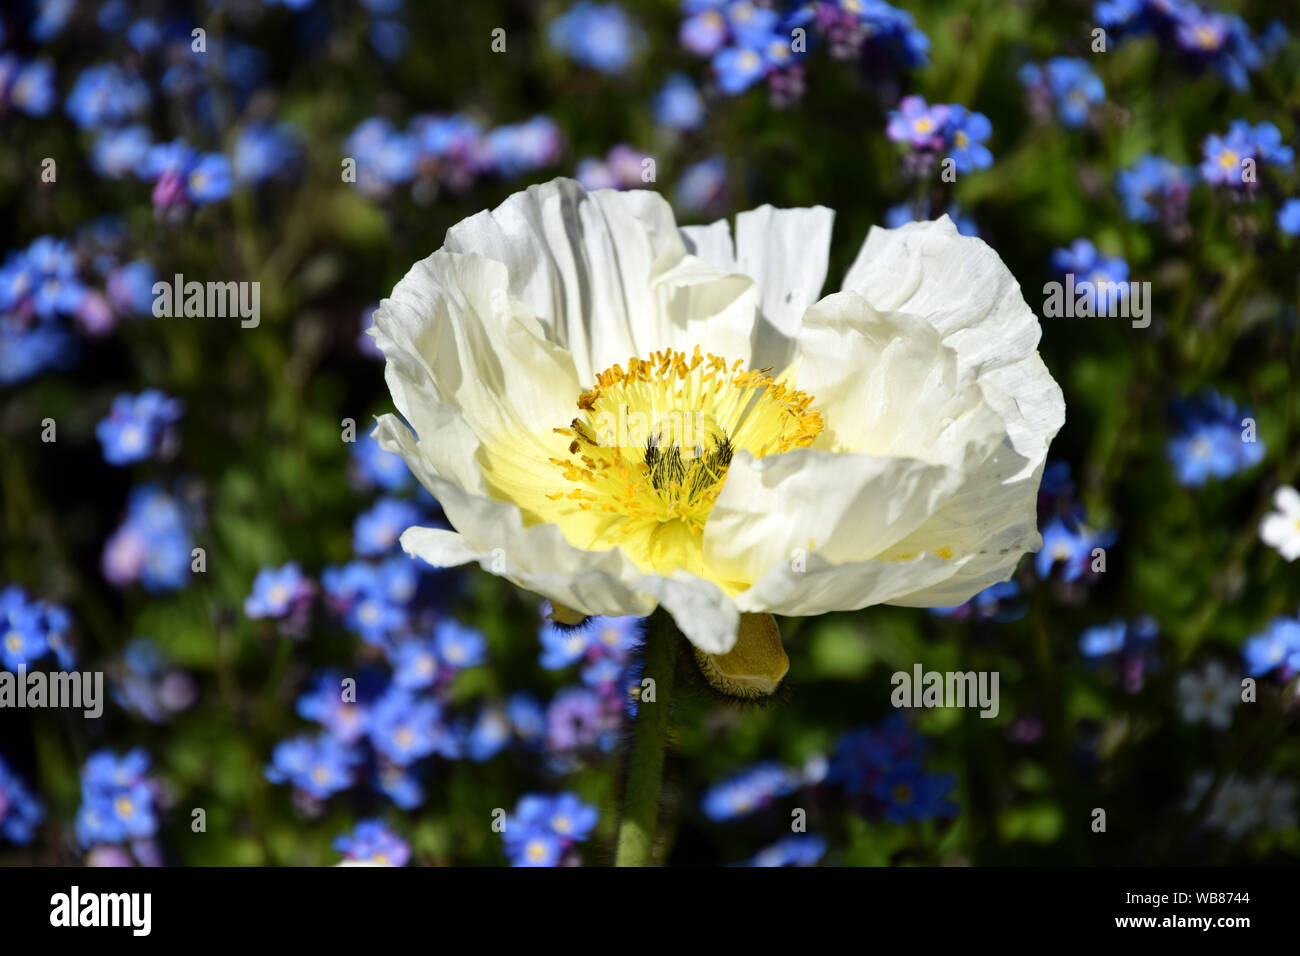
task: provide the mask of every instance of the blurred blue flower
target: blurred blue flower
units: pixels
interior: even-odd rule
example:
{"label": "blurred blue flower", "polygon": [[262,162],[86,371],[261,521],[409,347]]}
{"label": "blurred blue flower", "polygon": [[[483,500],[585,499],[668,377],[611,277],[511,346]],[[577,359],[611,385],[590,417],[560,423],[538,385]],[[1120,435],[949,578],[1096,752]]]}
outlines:
{"label": "blurred blue flower", "polygon": [[358,516],[354,523],[353,538],[353,549],[359,555],[368,557],[386,554],[394,548],[400,535],[408,528],[418,524],[423,518],[421,510],[413,503],[404,499],[385,497],[379,499],[370,509]]}
{"label": "blurred blue flower", "polygon": [[1259,677],[1276,670],[1282,680],[1287,681],[1300,670],[1300,621],[1294,618],[1278,617],[1271,622],[1263,633],[1249,637],[1242,647],[1242,656],[1247,676]]}
{"label": "blurred blue flower", "polygon": [[674,202],[686,214],[711,214],[721,206],[724,199],[727,185],[727,170],[725,160],[719,156],[714,156],[697,163],[684,170],[679,179],[674,192]]}
{"label": "blurred blue flower", "polygon": [[228,198],[233,189],[233,176],[229,160],[222,154],[202,153],[178,138],[170,143],[153,145],[147,152],[141,170],[141,177],[154,184],[152,199],[155,206],[166,209],[185,203],[202,205],[217,202]]}
{"label": "blurred blue flower", "polygon": [[1086,60],[1066,57],[1054,57],[1042,65],[1028,64],[1021,68],[1018,75],[1021,83],[1029,93],[1031,105],[1038,112],[1055,111],[1062,125],[1068,128],[1078,128],[1086,122],[1092,109],[1105,101],[1105,86]]}
{"label": "blurred blue flower", "polygon": [[313,582],[302,573],[300,565],[296,562],[290,562],[278,568],[265,567],[260,570],[254,579],[252,591],[244,602],[244,614],[251,619],[281,619],[288,618],[302,610],[304,605],[310,602],[314,592]]}
{"label": "blurred blue flower", "polygon": [[703,123],[706,112],[704,101],[693,83],[683,74],[675,73],[670,75],[664,85],[656,96],[653,105],[655,122],[670,129],[686,131],[698,129]]}
{"label": "blurred blue flower", "polygon": [[1067,247],[1054,249],[1052,253],[1052,267],[1062,277],[1073,276],[1076,298],[1082,295],[1095,315],[1116,315],[1120,313],[1122,303],[1128,296],[1129,265],[1122,257],[1102,255],[1090,240],[1078,238]]}
{"label": "blurred blue flower", "polygon": [[826,853],[826,840],[820,836],[812,834],[792,834],[761,850],[743,865],[757,867],[815,866]]}
{"label": "blurred blue flower", "polygon": [[1279,230],[1288,235],[1300,235],[1300,199],[1290,198],[1283,203],[1277,212],[1277,225]]}
{"label": "blurred blue flower", "polygon": [[737,820],[767,806],[780,797],[793,793],[800,783],[799,775],[778,764],[765,762],[743,771],[712,787],[705,793],[701,803],[704,814],[716,823]]}
{"label": "blurred blue flower", "polygon": [[114,399],[109,415],[96,425],[96,435],[102,446],[105,462],[119,466],[136,463],[170,451],[176,440],[174,427],[182,418],[184,404],[156,389],[148,389],[136,395],[120,394]]}
{"label": "blurred blue flower", "polygon": [[325,799],[336,793],[349,788],[355,783],[354,767],[360,762],[360,755],[353,749],[325,732],[315,736],[303,735],[278,743],[272,751],[272,763],[265,768],[265,777],[274,784],[287,783],[317,799]]}
{"label": "blurred blue flower", "polygon": [[233,149],[233,172],[236,180],[245,184],[260,184],[275,178],[285,178],[292,175],[301,154],[300,138],[296,128],[287,124],[276,125],[260,123],[245,127],[240,132]]}
{"label": "blurred blue flower", "polygon": [[546,711],[535,698],[524,692],[516,692],[506,700],[506,716],[516,737],[528,745],[541,744],[546,733]]}
{"label": "blurred blue flower", "polygon": [[1162,157],[1147,154],[1140,157],[1131,168],[1121,170],[1117,173],[1116,184],[1125,216],[1133,222],[1150,222],[1160,220],[1170,223],[1183,221],[1186,217],[1187,205],[1193,182],[1193,169]]}
{"label": "blurred blue flower", "polygon": [[767,69],[767,65],[761,54],[754,49],[743,47],[724,47],[713,57],[712,67],[718,81],[719,88],[726,94],[735,95],[743,92],[763,77]]}
{"label": "blurred blue flower", "polygon": [[556,162],[563,149],[563,135],[557,123],[549,117],[537,116],[525,122],[495,128],[484,138],[480,160],[485,171],[492,171],[504,176],[516,176],[543,168]]}
{"label": "blurred blue flower", "polygon": [[992,154],[984,144],[992,132],[991,123],[984,114],[970,111],[960,104],[950,104],[947,138],[951,143],[950,156],[954,161],[957,172],[964,174],[975,170],[989,168],[993,161]]}
{"label": "blurred blue flower", "polygon": [[35,16],[30,29],[30,38],[37,43],[43,44],[55,39],[61,34],[76,6],[75,0],[35,0]]}
{"label": "blurred blue flower", "polygon": [[84,848],[103,843],[113,844],[152,837],[156,832],[158,823],[152,787],[146,776],[150,763],[147,753],[137,748],[120,757],[109,750],[98,750],[90,756],[82,770],[81,803],[77,813],[76,828],[78,839]]}
{"label": "blurred blue flower", "polygon": [[886,134],[891,141],[909,145],[912,149],[938,151],[947,143],[946,130],[950,115],[950,106],[943,104],[929,105],[924,98],[918,95],[904,96],[897,109],[889,112]]}
{"label": "blurred blue flower", "polygon": [[1273,123],[1264,122],[1252,126],[1247,120],[1233,120],[1224,136],[1213,134],[1207,137],[1203,145],[1203,160],[1199,168],[1202,176],[1209,185],[1225,185],[1235,189],[1253,190],[1258,187],[1260,173],[1264,164],[1288,166],[1294,161],[1294,150],[1283,144],[1280,131]]}
{"label": "blurred blue flower", "polygon": [[105,129],[99,132],[92,147],[91,164],[99,174],[109,178],[120,179],[136,174],[142,167],[149,150],[153,144],[149,130],[144,125],[132,125],[123,127]]}
{"label": "blurred blue flower", "polygon": [[1211,478],[1224,479],[1260,463],[1266,452],[1265,444],[1254,436],[1251,426],[1254,417],[1248,408],[1239,408],[1234,401],[1213,390],[1207,390],[1198,399],[1177,401],[1173,406],[1173,415],[1178,429],[1177,434],[1167,442],[1166,451],[1178,483],[1190,487],[1201,487]]}
{"label": "blurred blue flower", "polygon": [[509,815],[502,833],[505,851],[512,866],[555,866],[572,846],[589,838],[599,818],[596,808],[585,803],[573,793],[564,792],[557,795],[529,794],[520,798],[513,814]]}
{"label": "blurred blue flower", "polygon": [[188,519],[174,499],[153,485],[142,485],[133,490],[128,500],[126,519],[105,545],[101,565],[105,578],[119,588],[139,581],[152,593],[183,588],[190,578],[192,542]]}
{"label": "blurred blue flower", "polygon": [[483,665],[487,659],[487,642],[478,630],[451,619],[443,619],[438,622],[434,631],[434,641],[438,655],[442,662],[450,668],[461,669]]}
{"label": "blurred blue flower", "polygon": [[436,648],[433,640],[413,639],[398,641],[389,653],[389,661],[393,670],[393,679],[396,686],[409,690],[427,689],[433,685],[439,674],[440,665]]}
{"label": "blurred blue flower", "polygon": [[65,104],[68,115],[80,129],[87,130],[107,126],[117,126],[129,122],[149,109],[150,97],[147,84],[132,70],[112,62],[85,68],[78,76]]}
{"label": "blurred blue flower", "polygon": [[310,690],[299,697],[296,703],[296,710],[299,716],[319,724],[333,737],[347,746],[356,743],[366,731],[367,707],[358,700],[346,699],[342,673],[330,670],[316,676]]}
{"label": "blurred blue flower", "polygon": [[491,759],[507,746],[511,737],[511,725],[502,707],[495,705],[488,705],[482,709],[466,737],[465,744],[465,755],[472,761],[483,762]]}
{"label": "blurred blue flower", "polygon": [[1020,586],[1013,580],[994,584],[982,590],[964,604],[950,608],[932,608],[931,613],[937,616],[953,618],[959,620],[989,620],[999,622],[1006,622],[1020,619],[1027,613],[1027,606],[1020,600],[1021,592]]}
{"label": "blurred blue flower", "polygon": [[43,117],[49,114],[57,102],[54,65],[45,59],[24,63],[9,53],[0,57],[0,90],[6,103],[18,111],[34,117]]}
{"label": "blurred blue flower", "polygon": [[368,489],[377,487],[389,492],[399,492],[409,490],[414,484],[414,478],[404,460],[399,456],[384,450],[373,436],[364,435],[351,445],[350,453],[355,474],[361,486]]}
{"label": "blurred blue flower", "polygon": [[435,753],[451,760],[460,756],[460,749],[453,733],[443,722],[442,709],[436,700],[426,697],[419,697],[401,688],[393,687],[386,691],[370,708],[366,716],[367,735],[374,749],[393,763],[404,766]]}
{"label": "blurred blue flower", "polygon": [[551,22],[548,28],[548,41],[552,47],[580,65],[610,74],[623,73],[644,44],[644,35],[639,26],[631,20],[621,6],[615,3],[597,3],[581,0],[565,13]]}
{"label": "blurred blue flower", "polygon": [[1077,512],[1068,516],[1054,516],[1041,530],[1043,542],[1034,559],[1036,573],[1040,579],[1048,579],[1059,565],[1061,579],[1068,582],[1076,581],[1090,570],[1094,549],[1110,547],[1118,538],[1113,531],[1091,529],[1083,523],[1083,514]]}
{"label": "blurred blue flower", "polygon": [[0,755],[0,838],[17,845],[28,845],[34,841],[37,828],[44,819],[45,811],[40,801],[17,775],[11,771],[4,759]]}
{"label": "blurred blue flower", "polygon": [[333,848],[342,854],[345,860],[388,866],[404,866],[409,861],[411,853],[409,845],[378,819],[366,819],[358,822],[351,833],[338,836],[333,842]]}
{"label": "blurred blue flower", "polygon": [[147,316],[151,315],[154,298],[153,288],[158,279],[158,272],[153,263],[144,259],[138,259],[113,269],[107,277],[106,290],[111,306],[120,313]]}

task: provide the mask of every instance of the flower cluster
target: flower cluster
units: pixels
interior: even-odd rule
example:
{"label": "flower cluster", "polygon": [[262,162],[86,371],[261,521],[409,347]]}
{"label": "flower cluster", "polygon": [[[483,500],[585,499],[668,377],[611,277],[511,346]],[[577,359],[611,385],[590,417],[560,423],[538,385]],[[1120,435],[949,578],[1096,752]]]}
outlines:
{"label": "flower cluster", "polygon": [[29,668],[47,655],[53,657],[60,670],[69,671],[75,667],[75,658],[68,640],[72,622],[69,613],[63,607],[40,600],[30,599],[24,589],[17,585],[11,585],[0,591],[0,664],[9,671],[17,671],[21,668]]}
{"label": "flower cluster", "polygon": [[1277,675],[1280,680],[1289,681],[1296,673],[1300,673],[1300,619],[1282,616],[1272,620],[1263,632],[1248,638],[1242,647],[1242,656],[1246,674],[1251,677],[1259,677],[1271,673]]}
{"label": "flower cluster", "polygon": [[1122,257],[1104,255],[1087,238],[1077,238],[1069,246],[1053,250],[1051,257],[1053,270],[1062,277],[1071,280],[1081,307],[1075,314],[1109,316],[1117,315],[1128,296],[1129,265]]}
{"label": "flower cluster", "polygon": [[114,851],[125,854],[120,845],[129,844],[137,860],[146,865],[160,864],[158,847],[152,842],[157,831],[162,792],[160,785],[149,777],[150,759],[145,751],[137,748],[121,756],[107,750],[100,750],[90,756],[81,772],[81,802],[76,819],[76,835],[83,848]]}
{"label": "flower cluster", "polygon": [[1117,618],[1106,624],[1093,626],[1084,630],[1078,641],[1080,654],[1094,664],[1114,665],[1123,689],[1129,693],[1138,693],[1144,686],[1145,675],[1158,665],[1157,648],[1159,628],[1154,618],[1144,615],[1130,622]]}
{"label": "flower cluster", "polygon": [[378,819],[366,819],[358,822],[351,833],[341,835],[334,840],[333,848],[342,854],[345,862],[383,866],[404,866],[410,860],[411,852],[409,844]]}
{"label": "flower cluster", "polygon": [[148,389],[136,395],[122,394],[114,399],[109,415],[98,423],[95,434],[102,446],[105,461],[112,465],[121,466],[137,463],[156,456],[168,457],[174,452],[177,441],[175,426],[181,419],[183,412],[183,403],[156,389]]}
{"label": "flower cluster", "polygon": [[1274,124],[1266,122],[1252,125],[1247,120],[1233,120],[1225,135],[1211,134],[1203,144],[1203,160],[1199,167],[1203,180],[1213,186],[1227,186],[1231,189],[1252,192],[1258,188],[1260,167],[1264,164],[1287,167],[1294,161],[1294,150],[1283,144],[1281,132]]}
{"label": "flower cluster", "polygon": [[831,758],[827,778],[828,782],[841,786],[863,816],[872,821],[884,819],[897,825],[910,821],[954,817],[959,807],[949,798],[957,779],[950,773],[930,773],[925,770],[927,747],[925,739],[915,732],[900,714],[895,713],[877,726],[850,732],[841,738]]}
{"label": "flower cluster", "polygon": [[1171,43],[1182,59],[1195,69],[1213,68],[1236,90],[1241,91],[1249,87],[1249,75],[1267,63],[1286,40],[1286,30],[1278,21],[1272,22],[1261,35],[1255,36],[1241,17],[1210,10],[1188,0],[1097,0],[1093,13],[1097,24],[1122,39],[1149,33],[1154,34],[1164,43]]}
{"label": "flower cluster", "polygon": [[833,59],[858,61],[868,77],[892,77],[901,70],[925,65],[928,61],[929,37],[916,27],[912,15],[881,0],[868,2],[816,0],[810,3],[787,4],[784,11],[742,0],[682,0],[683,19],[677,36],[683,48],[698,56],[710,58],[719,90],[733,96],[766,79],[774,104],[785,105],[803,94],[801,59],[813,45],[824,44]]}
{"label": "flower cluster", "polygon": [[1192,169],[1163,157],[1147,154],[1142,156],[1130,167],[1119,171],[1116,176],[1116,186],[1124,214],[1129,220],[1137,222],[1160,222],[1169,227],[1185,222],[1192,185],[1194,181]]}
{"label": "flower cluster", "polygon": [[901,100],[897,109],[890,112],[886,132],[889,140],[908,146],[907,171],[918,178],[928,176],[936,159],[942,155],[951,160],[957,172],[963,174],[992,166],[992,154],[984,144],[992,132],[991,124],[984,114],[971,111],[959,104],[943,104],[929,105],[920,95],[908,95]]}
{"label": "flower cluster", "polygon": [[705,815],[714,822],[734,821],[745,817],[768,806],[777,799],[791,794],[805,782],[800,774],[777,763],[765,762],[749,768],[710,788],[702,798],[701,807]]}
{"label": "flower cluster", "polygon": [[1018,73],[1021,84],[1026,88],[1031,113],[1044,119],[1054,112],[1063,126],[1072,129],[1082,127],[1088,120],[1093,110],[1106,100],[1104,84],[1084,59],[1054,56],[1043,64],[1025,64]]}
{"label": "flower cluster", "polygon": [[466,115],[421,114],[413,118],[403,132],[381,116],[363,120],[343,142],[344,157],[355,161],[355,186],[363,195],[380,201],[392,197],[400,187],[410,187],[413,197],[419,202],[430,202],[442,188],[457,192],[466,190],[484,176],[516,177],[553,165],[564,150],[564,137],[557,123],[545,115],[521,123],[486,129],[476,120]]}
{"label": "flower cluster", "polygon": [[1104,565],[1094,568],[1098,557],[1095,550],[1109,548],[1119,539],[1114,529],[1090,527],[1087,518],[1087,510],[1076,498],[1068,462],[1050,462],[1045,470],[1039,493],[1038,510],[1042,544],[1034,559],[1035,572],[1040,579],[1046,580],[1055,576],[1065,584],[1091,583]]}
{"label": "flower cluster", "polygon": [[297,635],[303,633],[315,588],[314,583],[304,575],[297,562],[290,562],[278,568],[264,568],[259,571],[254,580],[251,592],[244,602],[244,614],[251,619],[272,619],[283,622],[285,632]]}
{"label": "flower cluster", "polygon": [[[605,158],[587,158],[580,162],[574,177],[587,190],[604,189],[628,189],[644,187],[653,182],[653,159],[643,152],[625,144],[618,144],[611,148]],[[645,175],[650,171],[650,179]]]}
{"label": "flower cluster", "polygon": [[93,223],[71,241],[44,235],[32,241],[25,249],[11,250],[0,265],[0,385],[15,384],[53,368],[67,368],[78,358],[78,340],[73,330],[89,336],[101,336],[112,330],[119,316],[147,314],[152,300],[153,265],[144,259],[122,264],[120,224],[111,219]]}
{"label": "flower cluster", "polygon": [[106,579],[116,587],[123,588],[138,582],[149,592],[156,593],[181,589],[187,584],[191,571],[194,518],[187,506],[155,485],[146,483],[133,489],[128,499],[126,518],[105,544],[101,559],[101,569]]}
{"label": "flower cluster", "polygon": [[185,670],[168,665],[161,648],[152,640],[136,637],[125,649],[118,662],[110,666],[111,693],[115,702],[127,712],[154,724],[163,724],[193,705],[197,697],[198,690],[193,676]]}
{"label": "flower cluster", "polygon": [[584,802],[574,793],[564,792],[556,795],[529,794],[520,798],[513,813],[506,818],[503,834],[505,852],[512,866],[547,867],[578,864],[574,846],[588,839],[598,822],[599,814],[595,807]]}
{"label": "flower cluster", "polygon": [[547,748],[560,764],[572,763],[581,753],[612,750],[625,715],[634,713],[640,687],[636,654],[641,644],[641,621],[635,617],[593,618],[576,627],[558,625],[549,620],[549,606],[543,606],[543,614],[547,616],[539,631],[541,650],[539,662],[546,670],[563,670],[580,663],[581,684],[563,689],[556,694],[545,710]]}

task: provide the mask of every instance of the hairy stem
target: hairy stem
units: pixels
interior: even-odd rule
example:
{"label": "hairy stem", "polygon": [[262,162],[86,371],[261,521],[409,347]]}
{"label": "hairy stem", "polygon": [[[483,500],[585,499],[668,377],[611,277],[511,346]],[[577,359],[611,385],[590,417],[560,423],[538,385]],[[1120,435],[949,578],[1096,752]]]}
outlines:
{"label": "hairy stem", "polygon": [[639,702],[631,739],[615,862],[617,866],[650,866],[660,801],[660,791],[670,717],[670,708],[678,650],[681,636],[670,616],[660,609],[649,620],[643,652],[643,677],[654,680],[654,701],[647,700],[644,691]]}

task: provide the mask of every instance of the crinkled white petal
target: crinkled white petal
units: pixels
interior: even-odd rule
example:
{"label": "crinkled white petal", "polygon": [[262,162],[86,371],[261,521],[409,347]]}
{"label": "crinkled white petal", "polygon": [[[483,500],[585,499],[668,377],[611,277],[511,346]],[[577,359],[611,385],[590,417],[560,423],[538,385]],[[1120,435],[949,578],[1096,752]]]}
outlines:
{"label": "crinkled white petal", "polygon": [[757,460],[743,451],[732,460],[724,487],[704,529],[705,563],[725,580],[756,581],[770,568],[815,552],[830,563],[846,563],[876,557],[922,524],[959,486],[963,477],[958,469],[910,458],[842,454],[807,447]]}
{"label": "crinkled white petal", "polygon": [[879,310],[906,312],[926,319],[957,354],[962,368],[975,370],[988,402],[1003,416],[1014,447],[1025,460],[1026,473],[1043,460],[1051,440],[1064,422],[1064,398],[1036,352],[1041,330],[1036,316],[1025,302],[1015,279],[994,251],[980,239],[961,236],[946,215],[936,221],[912,223],[894,230],[873,227],[843,282],[843,289],[861,294]]}
{"label": "crinkled white petal", "polygon": [[779,209],[766,205],[737,215],[734,248],[726,220],[720,220],[708,226],[685,227],[681,230],[688,248],[703,259],[724,270],[740,272],[756,281],[760,295],[760,314],[754,326],[752,368],[771,368],[780,373],[795,356],[795,343],[806,309],[819,299],[826,276],[834,212],[826,207]]}
{"label": "crinkled white petal", "polygon": [[844,283],[845,289],[859,293],[880,310],[905,312],[926,319],[957,356],[959,373],[971,372],[986,400],[1002,419],[1008,441],[968,474],[962,490],[898,547],[920,552],[956,542],[955,554],[974,557],[942,585],[921,588],[892,602],[908,606],[951,606],[963,602],[985,587],[1010,577],[1022,554],[1042,545],[1036,526],[1035,500],[1048,445],[1064,421],[1064,398],[1036,352],[1040,329],[1035,315],[1025,303],[1013,276],[993,251],[981,240],[960,236],[946,216],[935,222],[913,223],[896,230],[872,229]]}
{"label": "crinkled white petal", "polygon": [[558,179],[512,195],[494,210],[480,212],[449,229],[444,247],[448,251],[478,254],[505,264],[509,277],[509,294],[547,327],[550,339],[570,352],[580,381],[588,388],[598,373],[633,356],[644,358],[665,347],[690,352],[694,347],[748,363],[750,340],[758,297],[752,281],[688,253],[669,206],[659,194],[648,190],[586,192],[574,180]]}

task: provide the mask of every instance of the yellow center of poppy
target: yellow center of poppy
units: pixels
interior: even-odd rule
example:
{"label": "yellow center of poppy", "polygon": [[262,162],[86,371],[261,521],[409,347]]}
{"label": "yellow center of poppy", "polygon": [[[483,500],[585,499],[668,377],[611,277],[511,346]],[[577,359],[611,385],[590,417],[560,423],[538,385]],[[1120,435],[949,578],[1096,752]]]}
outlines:
{"label": "yellow center of poppy", "polygon": [[[488,477],[497,479],[498,489],[523,506],[528,520],[556,523],[572,544],[592,551],[619,546],[644,571],[666,575],[683,568],[715,581],[728,590],[739,590],[750,582],[717,581],[703,565],[702,531],[723,486],[732,457],[741,450],[759,458],[810,445],[825,426],[820,412],[812,407],[812,397],[769,375],[770,369],[742,370],[743,362],[703,353],[697,345],[692,354],[667,349],[608,368],[597,375],[594,386],[576,398],[577,415],[567,427],[554,428],[556,441],[565,443],[548,460],[549,471],[535,472],[527,490],[509,468],[488,467]],[[537,479],[547,486],[538,497]]]}

